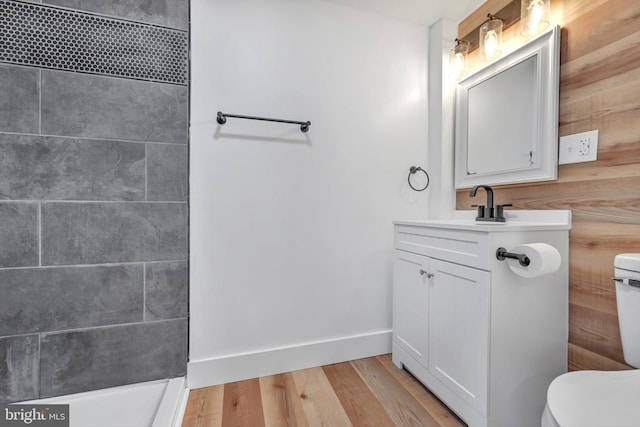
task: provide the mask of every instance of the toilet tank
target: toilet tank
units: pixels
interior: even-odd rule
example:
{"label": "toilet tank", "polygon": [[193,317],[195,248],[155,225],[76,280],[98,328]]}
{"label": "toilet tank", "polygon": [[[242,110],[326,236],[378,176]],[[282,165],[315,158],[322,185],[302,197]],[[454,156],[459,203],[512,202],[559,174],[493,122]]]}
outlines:
{"label": "toilet tank", "polygon": [[626,363],[636,368],[640,368],[640,253],[627,253],[617,255],[614,260],[616,288],[616,294],[619,324],[620,328],[624,358]]}

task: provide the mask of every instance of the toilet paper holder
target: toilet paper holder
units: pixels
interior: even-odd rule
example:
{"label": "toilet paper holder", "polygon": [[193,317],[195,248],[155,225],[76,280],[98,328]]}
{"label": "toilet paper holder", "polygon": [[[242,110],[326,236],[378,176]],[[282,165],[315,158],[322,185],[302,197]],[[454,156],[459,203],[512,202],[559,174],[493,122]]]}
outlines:
{"label": "toilet paper holder", "polygon": [[518,260],[520,265],[526,267],[530,265],[530,261],[529,257],[525,254],[520,254],[512,253],[508,252],[506,248],[502,247],[499,247],[496,252],[496,258],[501,261],[509,258]]}

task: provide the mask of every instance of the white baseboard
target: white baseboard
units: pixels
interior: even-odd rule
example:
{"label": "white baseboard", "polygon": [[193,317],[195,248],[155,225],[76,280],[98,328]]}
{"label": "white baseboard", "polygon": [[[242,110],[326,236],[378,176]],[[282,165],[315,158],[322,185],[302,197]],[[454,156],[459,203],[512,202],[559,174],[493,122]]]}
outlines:
{"label": "white baseboard", "polygon": [[192,361],[188,363],[187,372],[187,383],[189,389],[199,388],[287,372],[384,354],[391,353],[391,329],[376,332],[314,342],[247,353],[237,354],[209,359]]}

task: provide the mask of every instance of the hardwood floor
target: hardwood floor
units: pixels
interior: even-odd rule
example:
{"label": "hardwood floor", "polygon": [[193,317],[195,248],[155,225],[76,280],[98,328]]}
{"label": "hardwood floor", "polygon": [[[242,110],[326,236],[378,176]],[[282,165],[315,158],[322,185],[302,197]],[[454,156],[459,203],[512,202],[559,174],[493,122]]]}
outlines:
{"label": "hardwood floor", "polygon": [[337,426],[426,426],[465,426],[443,404],[407,372],[396,368],[392,363],[390,355],[375,357],[221,385],[191,391],[182,427],[220,427],[237,426],[260,427],[291,426],[296,427]]}

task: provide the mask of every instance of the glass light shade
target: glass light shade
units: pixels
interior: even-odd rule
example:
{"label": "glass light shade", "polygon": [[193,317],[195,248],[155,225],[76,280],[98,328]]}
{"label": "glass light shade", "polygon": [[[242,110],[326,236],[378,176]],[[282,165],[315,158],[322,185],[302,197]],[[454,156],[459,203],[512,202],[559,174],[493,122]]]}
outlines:
{"label": "glass light shade", "polygon": [[550,0],[521,0],[521,35],[526,37],[533,36],[543,31],[549,26],[550,18]]}
{"label": "glass light shade", "polygon": [[457,40],[457,44],[451,49],[450,54],[450,67],[452,76],[457,80],[461,79],[465,74],[465,62],[468,51],[469,46],[467,42],[461,40]]}
{"label": "glass light shade", "polygon": [[501,50],[503,22],[498,19],[491,19],[485,23],[480,27],[479,46],[481,58],[485,60],[491,60],[500,56],[502,52]]}

